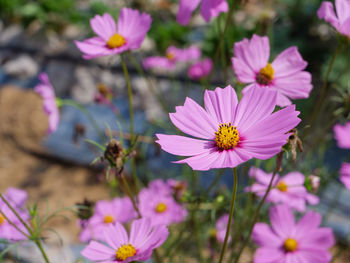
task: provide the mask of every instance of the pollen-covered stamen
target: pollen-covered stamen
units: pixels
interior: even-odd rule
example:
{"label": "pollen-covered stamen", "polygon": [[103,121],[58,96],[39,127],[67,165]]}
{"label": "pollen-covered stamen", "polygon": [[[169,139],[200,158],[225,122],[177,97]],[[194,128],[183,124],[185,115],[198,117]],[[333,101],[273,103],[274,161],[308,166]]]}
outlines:
{"label": "pollen-covered stamen", "polygon": [[285,182],[281,181],[279,182],[278,183],[276,187],[279,191],[283,192],[287,192],[288,188],[288,186]]}
{"label": "pollen-covered stamen", "polygon": [[126,44],[126,39],[121,35],[117,33],[113,35],[112,35],[107,42],[107,44],[108,48],[112,49],[120,47]]}
{"label": "pollen-covered stamen", "polygon": [[289,238],[285,240],[283,247],[285,250],[285,251],[289,252],[293,252],[293,251],[297,250],[298,246],[298,244],[296,240],[292,238]]}
{"label": "pollen-covered stamen", "polygon": [[169,61],[173,61],[175,59],[175,55],[173,53],[169,52],[166,54],[166,56]]}
{"label": "pollen-covered stamen", "polygon": [[113,223],[114,221],[114,217],[110,215],[106,215],[104,219],[104,223],[109,224],[109,223]]}
{"label": "pollen-covered stamen", "polygon": [[167,208],[166,204],[161,202],[162,203],[158,203],[155,209],[156,212],[158,213],[162,213],[166,211],[167,209]]}
{"label": "pollen-covered stamen", "polygon": [[256,77],[256,80],[259,84],[266,85],[270,84],[274,77],[274,70],[271,64],[269,62],[263,69],[262,67]]}
{"label": "pollen-covered stamen", "polygon": [[220,124],[217,132],[215,132],[215,141],[218,148],[222,150],[228,150],[233,148],[236,147],[240,139],[239,134],[239,133],[236,126],[232,126],[230,121],[228,124],[224,123]]}
{"label": "pollen-covered stamen", "polygon": [[0,211],[0,225],[2,225],[6,220],[2,213]]}
{"label": "pollen-covered stamen", "polygon": [[116,259],[119,261],[123,261],[129,258],[134,256],[136,254],[136,250],[134,246],[130,244],[125,244],[127,245],[122,245],[116,252]]}

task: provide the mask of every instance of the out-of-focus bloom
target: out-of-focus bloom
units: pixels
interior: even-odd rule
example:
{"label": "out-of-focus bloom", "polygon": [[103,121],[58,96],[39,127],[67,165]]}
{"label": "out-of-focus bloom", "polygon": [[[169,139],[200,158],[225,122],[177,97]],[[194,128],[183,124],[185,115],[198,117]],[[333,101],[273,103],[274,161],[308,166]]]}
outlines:
{"label": "out-of-focus bloom", "polygon": [[[308,192],[304,185],[305,178],[304,175],[298,172],[291,172],[281,178],[277,173],[274,179],[273,185],[276,188],[272,188],[266,199],[267,202],[271,202],[276,204],[281,203],[285,204],[295,209],[300,212],[304,212],[306,208],[306,202],[312,205],[316,205],[319,201],[318,197]],[[263,197],[267,189],[272,177],[273,173],[266,173],[262,170],[258,168],[252,167],[249,172],[249,176],[255,178],[256,182],[251,187],[247,187],[245,191],[251,191],[255,193],[258,197]]]}
{"label": "out-of-focus bloom", "polygon": [[321,214],[309,210],[296,224],[294,219],[294,215],[289,207],[285,205],[279,205],[274,207],[270,208],[270,217],[271,227],[264,223],[256,223],[253,230],[252,237],[253,241],[259,246],[254,256],[254,263],[281,262],[309,262],[326,263],[330,262],[332,257],[328,250],[334,245],[335,241],[331,228],[323,228],[319,227],[321,223]]}
{"label": "out-of-focus bloom", "polygon": [[337,16],[334,11],[333,5],[331,2],[327,1],[322,2],[321,7],[318,9],[317,14],[320,19],[323,19],[331,24],[339,33],[344,35],[348,37],[350,37],[350,1],[346,0],[335,0],[335,6],[337,14]]}
{"label": "out-of-focus bloom", "polygon": [[152,191],[157,193],[160,195],[170,195],[174,196],[178,199],[180,199],[183,193],[187,187],[187,182],[183,181],[173,180],[175,179],[169,179],[165,181],[161,179],[158,179],[151,181],[148,186],[148,189],[152,190]]}
{"label": "out-of-focus bloom", "polygon": [[198,47],[194,46],[191,46],[187,48],[181,49],[178,48],[174,46],[169,46],[166,52],[166,56],[156,56],[148,57],[143,60],[143,67],[146,69],[156,68],[165,69],[169,71],[170,71],[174,70],[177,62],[186,62],[198,59],[201,55],[201,51]]}
{"label": "out-of-focus bloom", "polygon": [[319,188],[320,184],[320,177],[316,175],[312,175],[312,174],[307,177],[307,178],[310,184],[311,188],[311,189],[313,192],[317,192]]}
{"label": "out-of-focus bloom", "polygon": [[181,199],[182,196],[185,191],[186,191],[187,187],[187,182],[185,181],[180,181],[172,179],[168,179],[167,182],[167,183],[171,188],[177,200]]}
{"label": "out-of-focus bloom", "polygon": [[50,82],[48,75],[46,73],[42,73],[39,75],[39,79],[41,82],[34,89],[34,91],[40,95],[42,97],[43,101],[43,106],[44,112],[48,115],[49,127],[47,133],[48,134],[50,134],[56,131],[58,127],[59,121],[59,110],[57,105],[56,100],[54,89],[51,83]]}
{"label": "out-of-focus bloom", "polygon": [[109,226],[103,231],[104,237],[108,245],[108,246],[95,241],[91,241],[81,254],[88,259],[96,262],[113,263],[125,263],[137,261],[146,261],[151,257],[153,250],[162,245],[168,237],[168,228],[164,225],[162,225],[151,227],[151,219],[143,218],[138,220],[134,220],[131,226],[129,237],[124,227],[118,222]]}
{"label": "out-of-focus bloom", "polygon": [[85,54],[82,56],[86,59],[90,59],[102,56],[118,54],[130,50],[138,49],[141,45],[150,27],[152,20],[150,15],[128,8],[122,8],[119,17],[117,25],[110,14],[106,13],[103,16],[97,15],[89,21],[92,29],[97,36],[84,40],[83,42],[75,41],[76,45],[81,52]]}
{"label": "out-of-focus bloom", "polygon": [[341,148],[350,149],[350,122],[348,122],[343,126],[339,124],[336,124],[333,129],[334,131],[336,141],[337,139],[337,144],[339,148]]}
{"label": "out-of-focus bloom", "polygon": [[193,79],[200,79],[205,77],[209,75],[212,69],[213,65],[212,60],[209,58],[207,58],[197,62],[190,66],[189,70],[188,71],[188,76]]}
{"label": "out-of-focus bloom", "polygon": [[340,170],[340,178],[341,182],[345,185],[346,188],[350,190],[350,163],[343,163]]}
{"label": "out-of-focus bloom", "polygon": [[188,24],[190,19],[193,12],[198,6],[201,2],[201,6],[200,10],[202,17],[205,19],[206,23],[210,21],[212,17],[216,18],[220,13],[226,13],[228,10],[228,5],[226,0],[190,0],[192,1],[186,0],[180,0],[178,13],[177,16],[177,22],[183,25],[184,25]]}
{"label": "out-of-focus bloom", "polygon": [[[17,217],[11,210],[6,203],[0,200],[0,238],[5,239],[12,241],[16,241],[23,240],[27,239],[25,235],[18,231],[19,228],[24,233],[28,234],[27,230],[21,222]],[[29,221],[29,215],[24,206],[27,200],[27,193],[22,190],[14,188],[8,188],[4,195],[5,198],[16,211],[19,215],[24,221]],[[11,221],[18,229],[16,229],[9,221]]]}
{"label": "out-of-focus bloom", "polygon": [[146,188],[140,191],[138,201],[139,199],[139,209],[142,217],[149,218],[151,219],[151,225],[159,225],[163,224],[168,225],[181,222],[186,218],[187,214],[187,210],[175,201],[174,197],[163,192],[159,192],[153,188]]}
{"label": "out-of-focus bloom", "polygon": [[159,144],[163,150],[176,155],[193,157],[178,161],[175,163],[186,163],[195,170],[208,170],[214,168],[234,167],[252,158],[268,159],[280,152],[282,146],[286,143],[289,136],[288,132],[296,126],[300,121],[294,105],[273,113],[276,103],[277,92],[272,90],[253,87],[246,92],[239,103],[233,87],[229,86],[223,89],[218,88],[214,91],[206,90],[204,97],[205,110],[190,98],[186,98],[184,106],[178,106],[175,113],[170,113],[170,118],[174,125],[183,132],[200,139],[174,135],[157,134]]}
{"label": "out-of-focus bloom", "polygon": [[83,225],[84,227],[81,232],[79,237],[80,241],[85,242],[94,239],[105,241],[103,232],[105,228],[112,224],[116,222],[125,223],[132,219],[136,217],[136,213],[129,198],[125,197],[123,198],[116,198],[111,201],[103,200],[96,202],[93,216]]}
{"label": "out-of-focus bloom", "polygon": [[103,83],[99,83],[97,86],[97,88],[98,92],[95,94],[94,99],[96,103],[104,105],[102,104],[104,104],[108,106],[114,113],[118,113],[118,110],[113,103],[113,99],[114,95],[113,91],[104,84]]}
{"label": "out-of-focus bloom", "polygon": [[[223,214],[216,222],[216,226],[215,224],[216,230],[216,236],[217,240],[221,243],[223,243],[225,238],[227,225],[228,225],[229,217],[229,215],[227,214]],[[231,242],[231,236],[229,236],[228,242]]]}
{"label": "out-of-focus bloom", "polygon": [[285,50],[276,57],[272,63],[269,63],[270,49],[269,40],[267,36],[261,37],[254,34],[251,40],[245,39],[234,44],[234,56],[232,59],[233,68],[238,80],[243,83],[250,83],[244,90],[243,93],[253,87],[251,83],[255,83],[261,87],[272,89],[278,91],[277,104],[282,107],[292,104],[290,99],[295,99],[308,98],[309,94],[313,87],[311,83],[311,74],[303,70],[307,67],[307,62],[303,60],[298,50],[295,46],[289,48]]}

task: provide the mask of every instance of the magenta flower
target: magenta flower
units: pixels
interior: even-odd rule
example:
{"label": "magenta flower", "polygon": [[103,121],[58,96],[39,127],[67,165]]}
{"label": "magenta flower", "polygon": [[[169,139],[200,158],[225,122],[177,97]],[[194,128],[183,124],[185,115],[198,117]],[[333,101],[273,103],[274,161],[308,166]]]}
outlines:
{"label": "magenta flower", "polygon": [[[24,233],[28,234],[27,230],[21,222],[17,217],[11,210],[6,203],[0,200],[0,238],[5,239],[12,241],[16,241],[23,240],[27,239],[25,235],[24,235],[9,222],[11,222]],[[4,196],[5,198],[11,205],[21,217],[25,221],[29,221],[29,215],[24,206],[27,200],[27,193],[22,190],[14,188],[8,188]]]}
{"label": "magenta flower", "polygon": [[153,227],[152,228],[150,219],[143,218],[138,220],[134,220],[132,223],[129,237],[124,227],[118,222],[112,224],[103,231],[108,246],[95,241],[90,241],[89,245],[80,253],[85,257],[95,262],[106,263],[126,263],[134,261],[145,261],[150,258],[154,249],[162,245],[168,237],[168,230],[166,226],[160,225]]}
{"label": "magenta flower", "polygon": [[340,180],[344,185],[346,188],[350,190],[350,163],[343,163],[340,170]]}
{"label": "magenta flower", "polygon": [[[268,37],[261,37],[254,34],[251,40],[245,39],[234,44],[234,56],[232,59],[233,68],[238,80],[243,83],[255,83],[261,87],[267,87],[278,92],[277,101],[277,105],[283,107],[291,104],[290,99],[295,99],[308,98],[309,94],[313,87],[311,83],[311,74],[303,70],[306,68],[307,64],[302,58],[296,47],[291,47],[285,50],[276,57],[272,63],[269,63],[270,49],[269,41]],[[248,85],[243,91],[243,93],[250,89],[254,85]]]}
{"label": "magenta flower", "polygon": [[164,192],[159,192],[154,188],[146,188],[140,191],[138,201],[139,199],[139,209],[142,216],[146,218],[150,218],[152,226],[164,224],[167,225],[184,221],[187,215],[187,210],[175,201],[174,197],[168,194],[164,194]]}
{"label": "magenta flower", "polygon": [[[282,203],[287,205],[295,209],[300,212],[304,212],[306,208],[306,202],[312,205],[315,205],[319,203],[319,198],[315,195],[309,193],[305,187],[304,184],[305,179],[304,175],[298,172],[291,172],[281,178],[277,173],[274,179],[273,186],[275,186],[270,192],[265,201],[277,204]],[[251,191],[261,198],[263,197],[267,189],[272,177],[273,173],[266,173],[261,169],[252,167],[249,172],[249,176],[255,178],[256,182],[250,187],[246,187],[246,191]]]}
{"label": "magenta flower", "polygon": [[319,19],[323,19],[331,24],[339,33],[344,35],[348,37],[350,37],[350,2],[347,0],[335,0],[335,4],[337,15],[335,14],[334,10],[333,5],[331,2],[327,1],[322,2],[321,6],[317,12]]}
{"label": "magenta flower", "polygon": [[180,49],[174,46],[169,46],[166,52],[166,56],[156,56],[145,58],[143,61],[143,67],[146,69],[156,68],[165,69],[169,71],[170,71],[174,70],[177,62],[186,62],[200,58],[201,54],[201,50],[197,47],[193,46],[188,47],[190,48]]}
{"label": "magenta flower", "polygon": [[289,136],[288,132],[298,124],[301,120],[296,116],[300,113],[296,111],[294,105],[273,113],[276,103],[277,92],[272,90],[253,87],[246,92],[239,103],[233,87],[229,86],[223,89],[218,88],[214,91],[206,90],[204,97],[205,110],[190,98],[186,98],[184,106],[178,106],[175,113],[170,113],[170,118],[175,126],[183,132],[200,139],[174,135],[157,134],[158,142],[162,149],[172,154],[192,157],[175,162],[179,163],[186,163],[195,170],[208,170],[214,168],[234,167],[252,158],[268,159],[280,152],[282,146],[286,143]]}
{"label": "magenta flower", "polygon": [[290,262],[326,263],[330,262],[332,257],[328,250],[334,245],[335,241],[331,228],[320,228],[321,220],[321,214],[309,210],[296,224],[294,219],[294,215],[289,207],[285,205],[279,205],[274,207],[270,208],[270,217],[271,227],[264,223],[256,223],[253,230],[252,239],[259,247],[256,252],[254,258],[254,263],[278,263]]}
{"label": "magenta flower", "polygon": [[201,7],[200,11],[202,16],[205,19],[206,23],[210,21],[212,17],[216,18],[220,13],[226,13],[228,10],[228,5],[226,0],[190,0],[192,1],[186,0],[180,0],[179,6],[179,10],[177,16],[177,22],[183,25],[187,25],[189,21],[193,12],[198,6],[201,2]]}
{"label": "magenta flower", "polygon": [[56,100],[54,89],[51,83],[50,82],[48,75],[46,73],[42,73],[39,75],[39,79],[41,82],[34,89],[34,91],[40,95],[42,97],[43,101],[43,108],[44,112],[48,115],[49,128],[48,129],[47,134],[50,134],[56,131],[58,127],[59,121],[59,110],[57,105]]}
{"label": "magenta flower", "polygon": [[[215,227],[216,227],[216,236],[217,240],[221,243],[223,243],[225,238],[226,232],[227,227],[229,219],[229,214],[224,214],[219,218],[217,219]],[[230,243],[232,239],[230,235],[228,241]]]}
{"label": "magenta flower", "polygon": [[346,126],[339,125],[341,124],[336,124],[333,129],[334,131],[336,141],[337,139],[337,144],[339,148],[350,149],[350,122],[348,122],[344,125]]}
{"label": "magenta flower", "polygon": [[102,56],[118,54],[130,50],[138,49],[141,45],[150,27],[152,19],[149,14],[143,13],[141,15],[139,11],[128,8],[122,8],[119,17],[117,25],[110,14],[106,13],[103,16],[97,15],[89,21],[92,29],[97,36],[88,39],[82,42],[78,41],[75,41],[76,45],[81,52],[85,54],[82,56],[86,59],[90,59]]}
{"label": "magenta flower", "polygon": [[187,187],[187,182],[185,181],[180,181],[172,179],[168,179],[167,182],[167,183],[171,188],[176,199],[179,200],[180,200],[184,192],[186,191]]}
{"label": "magenta flower", "polygon": [[135,211],[129,198],[125,197],[123,198],[116,198],[112,201],[102,200],[97,202],[94,209],[94,215],[85,223],[82,225],[84,226],[80,234],[79,238],[81,242],[86,242],[92,239],[96,239],[98,240],[105,241],[104,238],[103,230],[110,225],[116,222],[125,223],[137,216],[136,211]]}
{"label": "magenta flower", "polygon": [[212,60],[209,58],[208,58],[197,62],[190,66],[189,70],[188,71],[188,76],[192,79],[193,79],[197,80],[205,77],[209,75],[212,69],[213,65]]}

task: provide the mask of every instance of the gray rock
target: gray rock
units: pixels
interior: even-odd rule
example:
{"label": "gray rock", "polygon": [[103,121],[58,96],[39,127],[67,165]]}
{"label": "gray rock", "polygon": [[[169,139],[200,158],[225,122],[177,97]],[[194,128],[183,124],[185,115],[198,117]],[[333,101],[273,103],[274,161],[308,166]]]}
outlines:
{"label": "gray rock", "polygon": [[38,73],[39,67],[36,61],[31,57],[27,55],[20,55],[14,59],[9,61],[4,64],[3,68],[4,70],[7,74],[21,78],[24,78],[33,77]]}
{"label": "gray rock", "polygon": [[58,60],[50,62],[49,62],[47,67],[46,70],[55,89],[57,96],[62,96],[69,95],[72,86],[74,82],[74,75],[73,73],[75,68],[73,64],[69,62],[61,61],[56,61]]}

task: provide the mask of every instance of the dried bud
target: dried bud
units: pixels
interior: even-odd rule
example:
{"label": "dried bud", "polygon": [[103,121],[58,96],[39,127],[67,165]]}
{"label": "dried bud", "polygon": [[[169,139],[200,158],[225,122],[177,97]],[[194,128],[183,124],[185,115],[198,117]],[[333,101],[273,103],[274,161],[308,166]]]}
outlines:
{"label": "dried bud", "polygon": [[72,138],[73,141],[77,146],[79,138],[85,136],[85,126],[79,123],[76,123],[74,127],[74,130]]}
{"label": "dried bud", "polygon": [[296,129],[292,129],[290,132],[291,134],[288,139],[288,143],[287,145],[289,146],[292,156],[292,160],[295,161],[297,156],[297,151],[298,149],[300,153],[301,152],[303,151],[303,145],[301,140],[298,135],[298,131]]}
{"label": "dried bud", "polygon": [[312,174],[307,177],[307,181],[306,182],[309,187],[312,192],[317,192],[319,188],[320,184],[320,177],[315,175],[312,175]]}
{"label": "dried bud", "polygon": [[79,206],[78,209],[78,215],[77,213],[78,218],[79,218],[83,220],[88,220],[93,214],[93,212],[94,202],[91,201],[85,198],[83,202],[81,203],[76,203],[77,206]]}
{"label": "dried bud", "polygon": [[104,154],[104,158],[107,159],[112,167],[116,167],[118,170],[122,170],[123,165],[124,151],[123,147],[120,142],[114,139],[111,139],[105,150]]}

